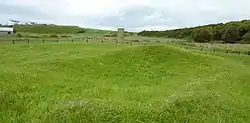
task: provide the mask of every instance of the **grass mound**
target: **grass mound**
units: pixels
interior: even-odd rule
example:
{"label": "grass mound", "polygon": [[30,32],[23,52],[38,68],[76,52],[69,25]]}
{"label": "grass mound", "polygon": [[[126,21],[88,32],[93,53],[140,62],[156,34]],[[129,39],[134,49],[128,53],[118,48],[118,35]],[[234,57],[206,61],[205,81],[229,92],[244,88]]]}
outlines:
{"label": "grass mound", "polygon": [[[46,51],[43,46],[25,47],[17,50],[26,51],[24,52],[17,51],[16,55],[20,56],[14,61],[10,61],[9,55],[3,52],[1,58],[5,57],[1,64],[9,67],[1,67],[0,76],[1,92],[0,99],[2,105],[0,107],[0,115],[3,122],[8,122],[11,117],[14,121],[25,122],[212,122],[248,122],[250,118],[247,116],[249,107],[248,103],[249,99],[249,84],[247,81],[249,74],[246,64],[241,64],[230,59],[219,56],[191,52],[180,48],[158,45],[153,46],[121,47],[106,47],[104,44],[102,48],[91,47],[91,45],[83,47],[78,45],[71,45],[75,49],[65,48],[66,45],[54,45],[48,49],[53,50],[58,52],[52,52],[45,57],[40,53]],[[9,48],[2,48],[1,51],[7,51]],[[29,54],[35,51],[39,54]]]}

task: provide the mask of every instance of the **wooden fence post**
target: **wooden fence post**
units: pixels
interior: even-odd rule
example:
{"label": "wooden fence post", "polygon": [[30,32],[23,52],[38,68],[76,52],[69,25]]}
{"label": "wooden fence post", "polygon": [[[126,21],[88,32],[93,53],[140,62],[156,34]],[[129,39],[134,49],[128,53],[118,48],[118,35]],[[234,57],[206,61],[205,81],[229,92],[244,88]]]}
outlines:
{"label": "wooden fence post", "polygon": [[43,39],[43,45],[45,42],[44,37]]}
{"label": "wooden fence post", "polygon": [[118,45],[119,44],[119,40],[117,38],[116,40],[116,44]]}
{"label": "wooden fence post", "polygon": [[131,39],[130,44],[131,45],[133,45],[133,41]]}
{"label": "wooden fence post", "polygon": [[12,40],[12,43],[15,44],[15,40]]}
{"label": "wooden fence post", "polygon": [[27,40],[29,45],[30,42],[29,39]]}

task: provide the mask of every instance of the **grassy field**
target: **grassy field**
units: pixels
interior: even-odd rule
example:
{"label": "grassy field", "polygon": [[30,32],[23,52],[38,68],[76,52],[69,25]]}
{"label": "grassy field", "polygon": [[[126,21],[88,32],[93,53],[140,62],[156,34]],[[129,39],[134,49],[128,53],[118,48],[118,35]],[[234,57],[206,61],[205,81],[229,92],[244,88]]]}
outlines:
{"label": "grassy field", "polygon": [[54,34],[61,33],[77,33],[81,30],[83,30],[79,27],[75,26],[65,26],[53,25],[49,25],[38,24],[34,25],[14,25],[14,30],[15,28],[16,32],[20,32],[33,33],[43,34],[48,33],[53,33],[51,34],[56,33]]}
{"label": "grassy field", "polygon": [[49,35],[53,34],[64,35],[73,37],[86,36],[105,36],[103,35],[108,34],[114,31],[105,30],[93,29],[87,28],[83,28],[76,26],[72,26],[54,25],[48,25],[40,24],[36,24],[34,25],[14,25],[14,29],[16,30],[17,34],[19,34],[23,36],[24,37],[42,37],[45,35],[43,34]]}
{"label": "grassy field", "polygon": [[242,123],[250,123],[250,90],[249,76],[250,58],[246,55],[238,55],[219,53],[203,53],[183,48],[177,45],[170,45],[166,44],[141,46],[141,45],[88,44],[80,43],[69,43],[67,44],[40,44],[0,45],[0,111],[0,122],[6,123],[11,122],[53,123],[72,122],[115,122],[152,122],[156,123],[160,122],[179,123],[229,123],[233,122]]}

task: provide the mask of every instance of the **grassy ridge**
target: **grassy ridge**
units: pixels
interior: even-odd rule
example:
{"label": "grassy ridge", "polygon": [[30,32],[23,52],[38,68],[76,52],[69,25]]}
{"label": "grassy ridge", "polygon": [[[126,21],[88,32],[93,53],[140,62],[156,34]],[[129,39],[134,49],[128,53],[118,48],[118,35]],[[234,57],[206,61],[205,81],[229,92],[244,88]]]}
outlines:
{"label": "grassy ridge", "polygon": [[46,25],[38,24],[36,25],[14,25],[14,29],[18,32],[22,32],[35,33],[40,33],[44,34],[47,33],[77,33],[81,30],[83,30],[79,27],[75,26],[67,26],[51,25]]}
{"label": "grassy ridge", "polygon": [[49,25],[37,24],[35,25],[14,25],[14,29],[19,33],[29,33],[46,34],[69,34],[84,33],[86,35],[91,35],[89,36],[96,35],[104,35],[111,31],[105,30],[91,29],[85,28],[81,28],[77,26],[67,26],[53,25]]}
{"label": "grassy ridge", "polygon": [[1,98],[0,115],[1,122],[9,122],[11,117],[13,122],[112,122],[206,122],[210,123],[217,122],[250,122],[250,117],[246,114],[249,114],[249,84],[247,81],[250,74],[248,70],[249,64],[244,63],[250,59],[245,57],[241,62],[237,56],[227,57],[223,55],[200,54],[177,47],[165,45],[141,46],[123,46],[101,45],[59,44],[57,45],[49,44],[47,45],[21,45],[1,46],[1,50],[0,81]]}

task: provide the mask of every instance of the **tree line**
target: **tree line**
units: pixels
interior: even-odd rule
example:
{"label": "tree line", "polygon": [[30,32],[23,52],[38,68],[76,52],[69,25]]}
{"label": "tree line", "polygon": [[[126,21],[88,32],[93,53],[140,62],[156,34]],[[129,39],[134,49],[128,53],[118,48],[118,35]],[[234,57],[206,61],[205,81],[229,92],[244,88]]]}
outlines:
{"label": "tree line", "polygon": [[192,40],[198,42],[206,42],[221,41],[225,43],[250,43],[250,20],[244,20],[240,21],[233,21],[225,23],[212,24],[188,28],[184,28],[171,30],[161,31],[143,31],[139,33],[138,34],[138,35],[143,36],[151,36],[158,37],[175,38]]}

